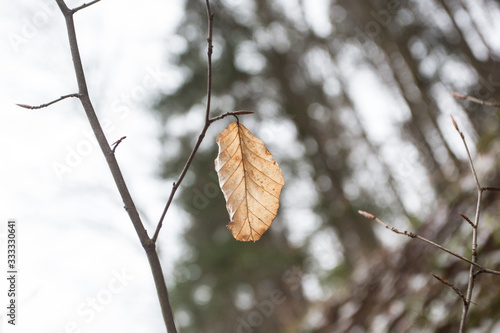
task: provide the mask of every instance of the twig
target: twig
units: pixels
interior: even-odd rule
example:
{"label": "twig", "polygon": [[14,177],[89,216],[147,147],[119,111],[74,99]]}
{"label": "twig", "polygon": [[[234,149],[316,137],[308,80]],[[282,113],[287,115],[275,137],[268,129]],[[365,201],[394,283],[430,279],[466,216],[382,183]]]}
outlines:
{"label": "twig", "polygon": [[482,190],[485,191],[500,191],[500,188],[496,187],[483,187]]}
{"label": "twig", "polygon": [[102,1],[100,0],[95,0],[88,3],[85,3],[82,5],[73,9],[72,10],[73,13],[75,13],[80,10],[88,7],[96,3]]}
{"label": "twig", "polygon": [[459,212],[459,215],[464,219],[474,228],[475,226],[473,222],[465,215],[463,213]]}
{"label": "twig", "polygon": [[121,142],[127,137],[125,136],[122,137],[111,145],[112,146],[114,146],[112,150],[113,154],[115,153],[116,149]]}
{"label": "twig", "polygon": [[[170,305],[168,293],[162,269],[156,249],[155,243],[151,241],[145,229],[133,200],[128,189],[114,154],[109,145],[95,112],[89,96],[85,75],[78,46],[73,16],[76,11],[68,8],[64,0],[56,0],[57,3],[65,19],[71,53],[79,91],[80,99],[94,134],[105,157],[123,202],[142,245],[146,252],[151,269],[157,292],[165,325],[169,333],[177,333],[172,310]],[[84,8],[98,1],[93,1],[81,7]]]}
{"label": "twig", "polygon": [[500,107],[500,103],[494,102],[489,102],[478,99],[477,98],[466,95],[461,94],[456,92],[451,92],[450,95],[455,98],[459,99],[466,100],[482,105],[496,107]]}
{"label": "twig", "polygon": [[478,190],[481,190],[481,186],[480,186],[476,171],[475,170],[472,160],[470,152],[463,133],[460,130],[458,126],[453,117],[453,116],[450,115],[453,124],[456,130],[459,134],[462,140],[467,153],[469,164],[475,180]]}
{"label": "twig", "polygon": [[464,295],[460,292],[461,291],[450,282],[436,275],[431,273],[437,280],[451,288],[462,300],[465,306],[466,303],[467,305],[467,300]]}
{"label": "twig", "polygon": [[406,231],[401,231],[395,228],[390,226],[371,213],[359,210],[358,213],[363,216],[367,218],[375,221],[383,226],[388,229],[398,234],[406,235],[411,238],[415,238],[421,240],[438,248],[468,263],[477,267],[482,270],[486,273],[489,273],[495,275],[500,275],[500,271],[496,271],[491,269],[484,268],[484,267],[446,248],[424,237],[418,235],[414,233]]}
{"label": "twig", "polygon": [[78,93],[72,93],[74,94],[70,94],[62,96],[59,98],[48,103],[39,105],[37,106],[33,106],[25,104],[15,104],[18,105],[20,107],[22,107],[28,109],[39,109],[47,107],[53,104],[63,100],[67,98],[74,97],[79,98],[82,96]]}
{"label": "twig", "polygon": [[212,60],[213,46],[212,42],[213,36],[213,21],[215,13],[211,11],[209,0],[206,0],[206,6],[208,21],[208,26],[207,49],[207,98],[205,118],[205,123],[210,123],[209,119],[211,104],[212,75]]}
{"label": "twig", "polygon": [[[464,136],[460,130],[453,117],[451,117],[453,125],[459,134],[462,140],[467,153],[469,164],[474,178],[476,183],[477,192],[478,192],[476,208],[475,219],[473,223],[471,223],[472,229],[472,252],[471,259],[474,264],[477,262],[477,248],[478,230],[480,214],[481,210],[483,189],[480,184],[478,178],[477,174],[475,170],[473,161]],[[461,319],[459,331],[460,333],[464,332],[466,323],[467,316],[470,305],[476,274],[475,273],[475,267],[472,263],[469,269],[469,276],[467,289],[466,294],[466,301],[463,305],[462,317]]]}
{"label": "twig", "polygon": [[227,112],[219,116],[211,118],[210,121],[210,123],[220,120],[228,116],[235,116],[252,114],[255,112],[251,111],[241,110],[242,111],[237,111]]}
{"label": "twig", "polygon": [[202,142],[209,127],[213,121],[210,120],[210,110],[212,86],[212,53],[213,47],[212,43],[213,19],[215,14],[211,12],[209,0],[206,0],[206,4],[208,20],[207,57],[208,66],[207,73],[207,98],[205,116],[205,124],[191,153],[177,181],[173,183],[172,189],[164,209],[157,225],[152,241],[156,242],[160,231],[162,227],[163,221],[175,195],[176,192],[184,178]]}

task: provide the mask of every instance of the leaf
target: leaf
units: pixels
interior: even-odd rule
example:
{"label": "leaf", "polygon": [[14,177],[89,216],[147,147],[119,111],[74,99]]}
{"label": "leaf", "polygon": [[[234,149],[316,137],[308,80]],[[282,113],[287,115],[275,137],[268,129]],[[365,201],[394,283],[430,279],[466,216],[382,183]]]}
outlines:
{"label": "leaf", "polygon": [[252,133],[241,124],[233,122],[217,136],[217,143],[219,147],[219,152],[215,162],[215,168],[219,178],[219,184],[226,200],[226,205],[231,221],[227,226],[232,232],[234,239],[241,241],[257,241],[270,226],[276,215],[279,207],[279,198],[282,188],[285,183],[280,167],[261,140],[252,135]]}

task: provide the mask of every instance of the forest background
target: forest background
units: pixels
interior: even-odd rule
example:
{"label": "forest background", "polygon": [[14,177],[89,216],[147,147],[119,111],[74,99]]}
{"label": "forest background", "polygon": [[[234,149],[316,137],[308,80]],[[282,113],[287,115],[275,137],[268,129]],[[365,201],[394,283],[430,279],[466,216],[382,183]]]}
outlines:
{"label": "forest background", "polygon": [[[180,332],[311,332],[404,331],[455,332],[461,312],[460,299],[430,275],[436,273],[463,288],[467,277],[467,266],[428,246],[395,235],[356,214],[358,209],[369,210],[401,229],[415,230],[460,252],[469,253],[469,229],[457,212],[474,213],[475,189],[463,146],[448,117],[453,114],[470,143],[479,176],[486,185],[498,186],[498,109],[451,98],[452,90],[488,101],[500,101],[499,32],[500,7],[496,1],[327,1],[214,1],[214,37],[213,114],[242,109],[256,111],[240,121],[264,141],[283,169],[286,183],[278,216],[269,231],[256,244],[236,242],[225,227],[229,220],[213,167],[216,150],[215,137],[231,120],[217,122],[207,135],[167,219],[158,245]],[[15,103],[42,104],[76,89],[63,19],[51,0],[1,4],[2,57],[0,154],[6,159],[0,168],[1,221],[14,217],[20,222],[20,329],[63,332],[73,324],[84,332],[109,331],[163,332],[160,313],[147,263],[77,101],[67,100],[48,109],[28,111],[16,108]],[[126,135],[116,154],[140,211],[150,229],[154,224],[202,126],[206,88],[206,12],[202,0],[167,3],[151,0],[139,3],[104,1],[77,14],[77,28],[92,99],[111,142]],[[495,277],[482,277],[477,284],[468,326],[491,332],[500,320],[499,285]],[[485,197],[480,235],[480,259],[491,267],[498,266],[498,198],[491,193]]]}

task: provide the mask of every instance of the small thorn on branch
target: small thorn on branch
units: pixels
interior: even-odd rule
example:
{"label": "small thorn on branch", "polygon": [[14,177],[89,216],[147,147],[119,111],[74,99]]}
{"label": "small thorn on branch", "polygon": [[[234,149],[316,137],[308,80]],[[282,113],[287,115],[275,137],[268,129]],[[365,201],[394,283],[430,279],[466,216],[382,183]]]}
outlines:
{"label": "small thorn on branch", "polygon": [[114,146],[112,150],[113,155],[114,154],[116,150],[116,149],[121,142],[127,137],[125,136],[122,137],[111,145],[112,146]]}
{"label": "small thorn on branch", "polygon": [[456,287],[450,282],[442,278],[435,274],[432,274],[437,280],[449,287],[461,298],[464,304],[464,305],[468,305],[468,301],[465,296],[461,293],[459,289]]}
{"label": "small thorn on branch", "polygon": [[459,215],[465,220],[474,228],[476,228],[475,224],[465,215],[463,213],[459,212]]}
{"label": "small thorn on branch", "polygon": [[70,94],[62,96],[59,98],[48,103],[42,104],[37,106],[33,106],[25,104],[15,104],[18,105],[20,107],[28,109],[39,109],[47,107],[53,104],[63,100],[67,98],[73,97],[80,98],[81,95],[78,93],[73,93],[75,94]]}

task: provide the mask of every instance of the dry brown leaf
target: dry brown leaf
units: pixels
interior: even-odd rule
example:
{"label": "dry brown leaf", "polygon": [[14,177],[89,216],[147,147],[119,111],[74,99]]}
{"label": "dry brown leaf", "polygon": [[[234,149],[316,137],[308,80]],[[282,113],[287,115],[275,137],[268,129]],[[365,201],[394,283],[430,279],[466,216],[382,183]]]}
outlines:
{"label": "dry brown leaf", "polygon": [[220,186],[226,201],[226,205],[231,221],[227,226],[232,232],[234,239],[241,241],[257,241],[269,227],[276,216],[279,206],[279,198],[282,188],[285,183],[280,167],[261,140],[252,135],[252,133],[241,124],[233,122],[217,136],[217,143],[219,147],[219,152],[215,162],[215,168],[218,174]]}

